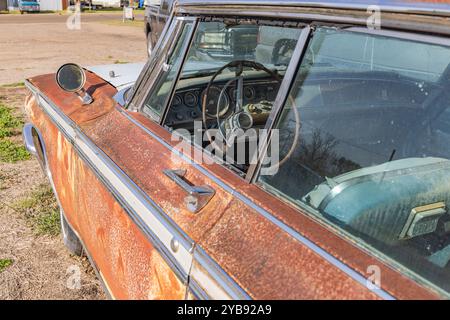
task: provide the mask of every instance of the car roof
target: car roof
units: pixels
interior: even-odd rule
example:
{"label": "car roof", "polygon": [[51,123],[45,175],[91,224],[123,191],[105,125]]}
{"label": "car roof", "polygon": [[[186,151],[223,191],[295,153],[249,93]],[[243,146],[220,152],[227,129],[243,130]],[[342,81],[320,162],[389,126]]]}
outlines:
{"label": "car roof", "polygon": [[202,6],[209,5],[218,5],[222,6],[229,5],[262,5],[285,6],[307,7],[318,8],[333,8],[338,9],[361,10],[366,11],[370,5],[376,5],[380,7],[381,11],[390,12],[413,13],[417,13],[429,15],[439,15],[450,16],[450,5],[449,0],[410,0],[406,1],[400,0],[282,0],[278,1],[268,0],[177,0],[179,6],[191,6],[198,5]]}

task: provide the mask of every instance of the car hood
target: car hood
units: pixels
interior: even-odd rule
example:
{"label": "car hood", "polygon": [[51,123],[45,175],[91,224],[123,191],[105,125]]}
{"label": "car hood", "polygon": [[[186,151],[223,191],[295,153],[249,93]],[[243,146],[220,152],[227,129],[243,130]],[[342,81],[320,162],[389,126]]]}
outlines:
{"label": "car hood", "polygon": [[144,62],[140,63],[118,64],[105,65],[86,67],[85,69],[96,74],[104,80],[114,86],[118,91],[133,84],[137,79],[145,64]]}

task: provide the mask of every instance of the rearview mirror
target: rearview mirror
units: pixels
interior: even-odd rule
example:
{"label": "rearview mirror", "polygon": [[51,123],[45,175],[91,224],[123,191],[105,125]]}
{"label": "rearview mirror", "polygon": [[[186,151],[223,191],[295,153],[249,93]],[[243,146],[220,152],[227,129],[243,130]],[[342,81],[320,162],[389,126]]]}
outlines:
{"label": "rearview mirror", "polygon": [[93,100],[91,96],[84,90],[84,86],[86,82],[86,76],[84,70],[78,65],[73,63],[69,63],[61,66],[58,70],[56,74],[56,81],[59,87],[63,90],[67,92],[72,92],[76,93],[84,104],[90,104]]}

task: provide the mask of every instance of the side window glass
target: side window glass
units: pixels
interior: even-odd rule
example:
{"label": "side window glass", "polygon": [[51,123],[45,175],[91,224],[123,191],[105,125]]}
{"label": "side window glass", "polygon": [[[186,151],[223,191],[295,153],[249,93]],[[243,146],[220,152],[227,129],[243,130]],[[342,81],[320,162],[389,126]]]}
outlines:
{"label": "side window glass", "polygon": [[225,159],[226,165],[231,166],[243,175],[248,169],[258,141],[258,134],[264,128],[291,60],[302,30],[301,28],[264,25],[261,21],[228,24],[221,21],[201,21],[193,35],[193,40],[173,94],[173,98],[164,120],[164,125],[171,130],[175,131],[220,159]]}
{"label": "side window glass", "polygon": [[271,192],[307,210],[318,218],[340,229],[363,246],[382,253],[397,264],[401,264],[406,272],[450,292],[450,98],[448,94],[450,86],[450,48],[434,44],[384,36],[318,27],[314,34],[298,72],[289,97],[276,126],[279,139],[271,142],[279,146],[279,165],[267,172],[264,165],[257,182]]}
{"label": "side window glass", "polygon": [[150,92],[145,100],[142,109],[144,113],[153,119],[159,120],[162,112],[168,100],[184,57],[185,50],[189,42],[191,30],[193,26],[193,22],[186,22],[182,28],[182,30],[174,48],[167,56],[161,60],[160,64],[155,67],[159,69],[156,81],[152,84]]}

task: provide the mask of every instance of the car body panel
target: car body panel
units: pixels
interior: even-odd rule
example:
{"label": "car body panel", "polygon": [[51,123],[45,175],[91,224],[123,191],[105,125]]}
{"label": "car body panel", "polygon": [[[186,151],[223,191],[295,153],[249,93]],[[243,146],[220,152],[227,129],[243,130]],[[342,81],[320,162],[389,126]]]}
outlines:
{"label": "car body panel", "polygon": [[[441,296],[433,289],[423,286],[382,261],[378,256],[358,246],[338,231],[310,217],[306,211],[295,207],[266,192],[261,186],[249,183],[230,170],[218,164],[197,164],[192,156],[175,150],[188,143],[174,140],[169,131],[140,113],[128,111],[117,105],[113,98],[118,89],[135,81],[135,72],[120,79],[112,79],[107,66],[89,69],[99,73],[87,72],[86,91],[95,99],[91,105],[83,106],[76,95],[64,92],[58,88],[52,74],[31,78],[27,84],[37,97],[39,104],[53,104],[53,108],[69,119],[66,133],[52,123],[59,117],[49,118],[35,103],[27,110],[34,125],[41,131],[57,193],[68,219],[84,241],[112,294],[115,298],[196,298],[315,299],[437,299]],[[197,213],[190,212],[185,205],[185,193],[162,172],[167,169],[186,169],[185,179],[194,185],[209,185],[217,192],[207,206]],[[382,275],[381,288],[370,288],[367,284],[371,265],[379,267]],[[175,7],[181,12],[200,12],[213,9],[207,6],[194,5],[195,1],[184,1],[186,6]],[[178,253],[173,249],[169,234],[175,234],[181,245]],[[246,12],[268,14],[265,9],[248,6]],[[235,1],[228,8],[231,14],[240,9],[241,1]],[[346,11],[347,20],[351,15],[358,24],[363,15]],[[280,8],[288,13],[289,9],[286,4]],[[320,16],[322,7],[313,13]],[[302,6],[303,14],[311,13]],[[126,65],[120,72],[129,72]]]}
{"label": "car body panel", "polygon": [[[82,238],[87,251],[94,261],[112,297],[120,299],[183,299],[186,292],[186,286],[182,283],[121,206],[113,197],[103,184],[73,148],[71,142],[67,140],[51,119],[46,115],[36,102],[27,103],[27,112],[30,116],[34,125],[39,131],[45,145],[49,171],[59,200],[69,222]],[[35,78],[34,84],[45,82],[45,88],[58,93],[49,98],[59,101],[59,105],[65,105],[60,99],[66,102],[66,111],[77,124],[88,126],[92,125],[92,120],[103,114],[87,111],[82,117],[82,112],[74,112],[73,106],[80,108],[79,98],[64,97],[64,92],[58,89],[52,75]],[[109,106],[104,100],[108,94],[108,100],[113,104],[111,96],[116,90],[97,77],[88,77],[94,87],[99,82],[104,84],[104,89],[97,89],[93,95],[102,106]],[[52,84],[55,88],[49,88],[47,84]]]}
{"label": "car body panel", "polygon": [[94,73],[113,86],[119,91],[122,89],[131,85],[136,81],[143,68],[145,63],[140,63],[116,64],[86,67],[86,69]]}

